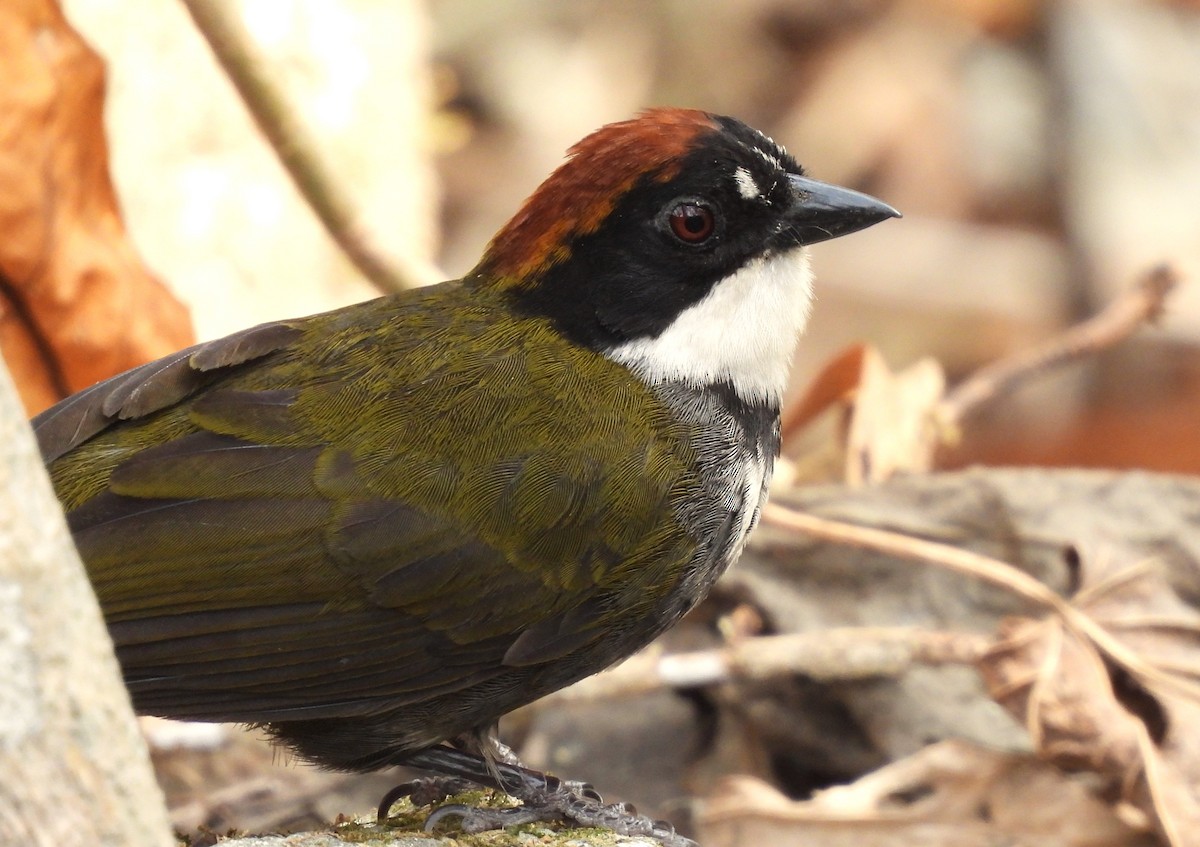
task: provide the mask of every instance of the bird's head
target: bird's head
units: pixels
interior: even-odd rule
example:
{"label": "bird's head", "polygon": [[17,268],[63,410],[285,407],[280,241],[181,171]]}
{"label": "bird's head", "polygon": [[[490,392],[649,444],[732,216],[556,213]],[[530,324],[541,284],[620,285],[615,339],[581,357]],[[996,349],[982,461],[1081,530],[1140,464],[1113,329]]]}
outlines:
{"label": "bird's head", "polygon": [[771,139],[735,119],[691,110],[662,108],[601,128],[571,148],[568,160],[543,182],[518,213],[495,236],[467,283],[498,288],[510,295],[519,310],[549,318],[565,336],[626,365],[650,383],[673,380],[732,388],[746,403],[777,403],[786,383],[792,350],[806,320],[813,293],[805,246],[862,229],[900,213],[870,196],[809,179],[793,158]]}

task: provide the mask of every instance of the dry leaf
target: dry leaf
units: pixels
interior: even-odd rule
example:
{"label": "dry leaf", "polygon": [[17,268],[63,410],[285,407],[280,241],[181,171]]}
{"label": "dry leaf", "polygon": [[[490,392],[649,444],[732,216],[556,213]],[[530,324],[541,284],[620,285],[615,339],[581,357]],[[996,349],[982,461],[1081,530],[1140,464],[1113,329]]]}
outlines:
{"label": "dry leaf", "polygon": [[708,847],[732,847],[736,845],[830,847],[907,847],[916,843],[926,847],[966,847],[1002,844],[1040,845],[1058,847],[1121,847],[1138,843],[1137,834],[1078,781],[1029,756],[998,752],[954,740],[931,746],[849,784],[819,792],[809,801],[792,801],[758,779],[739,777],[727,779],[702,807],[698,816],[701,840]]}
{"label": "dry leaf", "polygon": [[1026,723],[1040,755],[1061,767],[1089,769],[1106,777],[1121,799],[1154,825],[1169,843],[1178,847],[1200,844],[1200,655],[1200,613],[1179,599],[1157,566],[1149,562],[1118,569],[1112,556],[1090,558],[1084,562],[1083,586],[1071,603],[1080,616],[1008,620],[995,647],[980,664],[992,696]]}
{"label": "dry leaf", "polygon": [[848,427],[837,436],[845,441],[840,447],[845,482],[854,485],[882,482],[898,472],[926,472],[931,469],[934,452],[940,437],[933,413],[945,392],[945,377],[940,365],[932,359],[926,358],[898,373],[892,371],[875,348],[868,345],[856,345],[845,350],[827,363],[802,396],[784,412],[782,430],[785,439],[794,436],[827,409],[841,405],[848,406]]}
{"label": "dry leaf", "polygon": [[52,0],[8,0],[0,5],[0,149],[0,317],[0,346],[30,414],[70,393],[107,376],[185,346],[193,340],[187,311],[148,270],[134,251],[121,220],[109,173],[102,118],[104,71],[101,61],[70,27]]}
{"label": "dry leaf", "polygon": [[860,383],[864,360],[868,350],[867,346],[859,344],[848,347],[826,362],[798,399],[782,411],[781,434],[785,441],[793,434],[803,429],[826,410],[841,403],[851,396]]}
{"label": "dry leaf", "polygon": [[875,349],[869,347],[864,358],[862,374],[855,400],[847,439],[846,482],[852,486],[882,482],[898,472],[929,472],[938,442],[938,432],[932,414],[945,391],[945,376],[940,365],[931,358],[925,358],[898,373],[893,372]]}

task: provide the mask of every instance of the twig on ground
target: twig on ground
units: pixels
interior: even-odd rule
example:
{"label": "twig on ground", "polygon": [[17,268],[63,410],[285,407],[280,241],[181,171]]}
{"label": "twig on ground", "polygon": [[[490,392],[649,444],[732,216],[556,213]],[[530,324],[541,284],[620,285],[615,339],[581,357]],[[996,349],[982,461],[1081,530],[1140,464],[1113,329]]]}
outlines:
{"label": "twig on ground", "polygon": [[[1028,574],[1000,560],[955,547],[893,532],[824,518],[768,503],[762,511],[762,522],[834,543],[851,545],[903,558],[920,560],[993,583],[1055,614],[1078,635],[1087,640],[1108,659],[1114,662],[1141,680],[1153,682],[1191,698],[1200,700],[1200,684],[1156,668],[1085,611]],[[1145,567],[1141,562],[1134,569]]]}
{"label": "twig on ground", "polygon": [[739,680],[758,680],[787,675],[802,675],[818,681],[839,681],[898,676],[913,665],[975,664],[992,644],[991,636],[968,632],[928,631],[902,627],[885,628],[849,627],[820,631],[746,638],[716,649],[670,654],[652,648],[609,670],[546,697],[539,704],[599,700],[648,693],[665,689],[680,689],[721,684]]}

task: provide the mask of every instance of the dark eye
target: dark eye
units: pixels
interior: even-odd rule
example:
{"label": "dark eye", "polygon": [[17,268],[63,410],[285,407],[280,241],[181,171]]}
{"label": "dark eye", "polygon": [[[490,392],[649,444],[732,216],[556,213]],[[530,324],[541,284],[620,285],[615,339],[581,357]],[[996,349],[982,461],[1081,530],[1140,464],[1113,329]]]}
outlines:
{"label": "dark eye", "polygon": [[715,218],[711,208],[695,202],[681,202],[672,209],[668,216],[669,225],[674,235],[683,242],[690,244],[698,244],[704,242],[713,234],[715,227]]}

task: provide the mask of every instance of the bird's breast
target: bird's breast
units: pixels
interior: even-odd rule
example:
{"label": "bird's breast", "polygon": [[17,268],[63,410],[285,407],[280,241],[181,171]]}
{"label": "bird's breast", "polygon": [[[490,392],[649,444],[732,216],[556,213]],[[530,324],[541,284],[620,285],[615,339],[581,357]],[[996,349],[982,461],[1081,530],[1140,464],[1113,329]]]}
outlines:
{"label": "bird's breast", "polygon": [[697,551],[681,576],[674,602],[681,615],[706,596],[713,583],[740,555],[765,501],[779,447],[779,412],[772,404],[745,404],[730,386],[719,385],[698,387],[680,383],[668,383],[655,387],[660,397],[695,434],[692,445],[696,473],[701,483],[700,493],[677,506],[678,518],[698,539]]}

